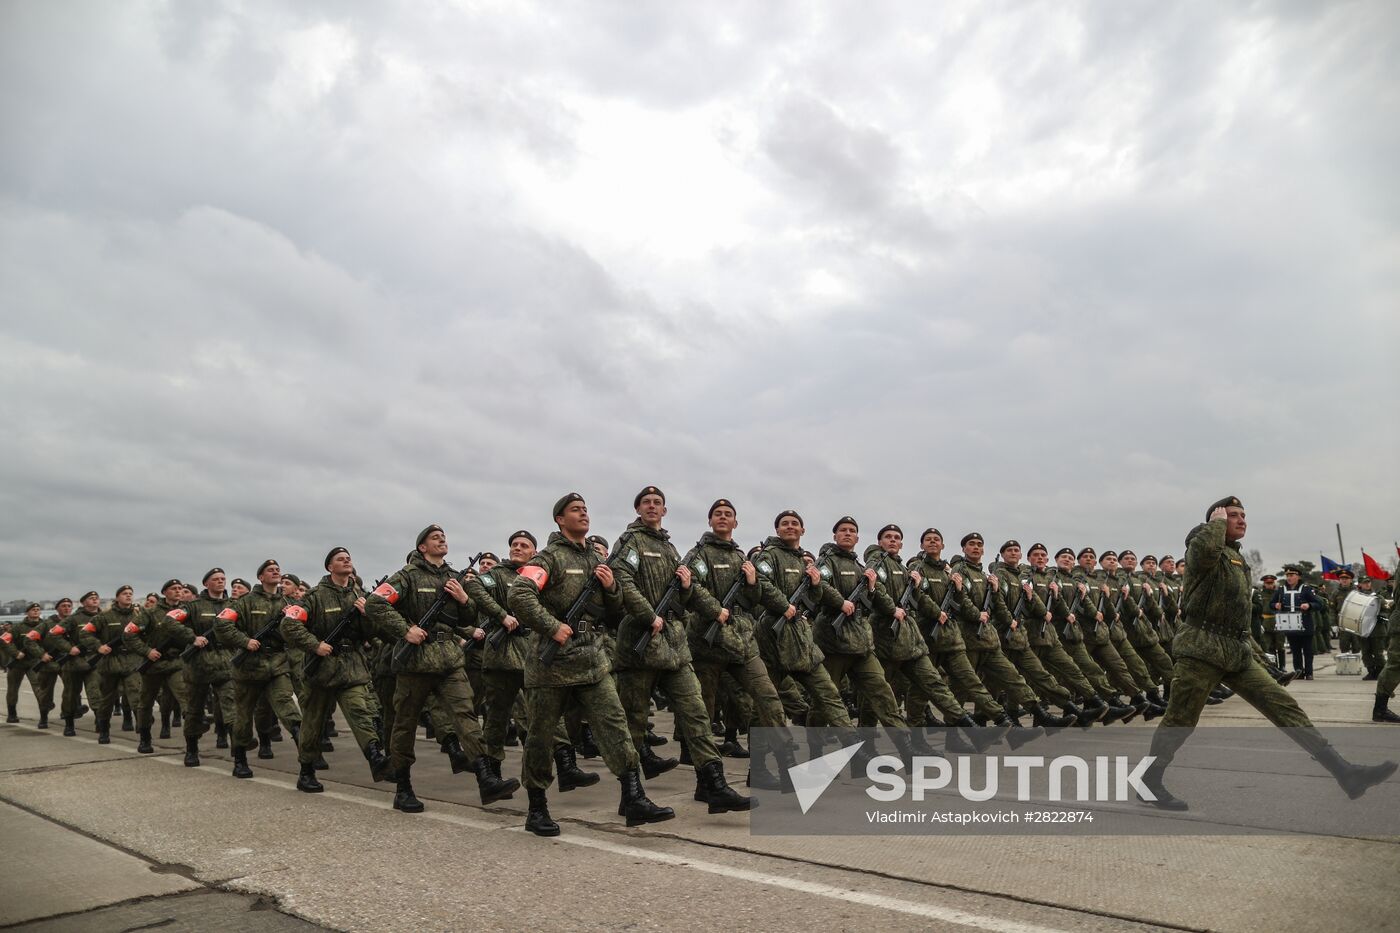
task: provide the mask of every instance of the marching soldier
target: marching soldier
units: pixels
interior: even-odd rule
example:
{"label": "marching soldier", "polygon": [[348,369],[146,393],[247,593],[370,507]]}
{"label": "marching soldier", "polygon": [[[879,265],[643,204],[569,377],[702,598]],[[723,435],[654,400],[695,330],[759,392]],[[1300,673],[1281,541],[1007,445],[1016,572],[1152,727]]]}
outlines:
{"label": "marching soldier", "polygon": [[259,731],[256,747],[253,742],[254,720],[259,700],[265,698],[276,716],[296,741],[302,720],[294,703],[285,646],[279,627],[287,601],[281,590],[281,571],[277,561],[269,558],[261,563],[257,572],[258,586],[225,606],[217,615],[215,635],[222,646],[232,651],[235,714],[232,747],[234,761],[233,776],[239,778],[253,777],[245,756],[248,748],[257,747],[260,760],[273,758],[270,731]]}
{"label": "marching soldier", "polygon": [[1128,724],[1138,713],[1138,708],[1122,702],[1108,676],[1090,654],[1080,619],[1088,589],[1084,583],[1074,579],[1075,552],[1067,547],[1056,552],[1054,568],[1049,568],[1046,549],[1033,546],[1030,556],[1033,580],[1037,588],[1043,585],[1049,598],[1047,607],[1062,650],[1070,657],[1093,688],[1097,698],[1107,706],[1101,721],[1106,725],[1119,721]]}
{"label": "marching soldier", "polygon": [[134,589],[129,585],[123,585],[115,593],[113,606],[84,624],[80,630],[79,641],[85,655],[96,660],[95,668],[98,679],[98,693],[91,694],[99,744],[110,744],[110,716],[119,694],[124,692],[128,699],[140,696],[141,679],[136,670],[142,660],[125,647],[124,638],[127,628],[134,625]]}
{"label": "marching soldier", "polygon": [[212,699],[216,734],[216,748],[228,748],[228,735],[236,718],[232,667],[229,660],[229,652],[216,638],[217,616],[231,600],[225,587],[226,573],[218,567],[209,570],[202,578],[202,589],[191,602],[184,607],[188,615],[188,623],[195,636],[191,643],[193,650],[187,649],[181,655],[189,697],[182,728],[186,744],[185,766],[193,767],[199,766],[198,741],[207,730],[205,715],[206,703]]}
{"label": "marching soldier", "polygon": [[[8,664],[7,675],[7,722],[18,723],[17,707],[19,688],[23,681],[28,680],[38,696],[32,671],[40,663],[45,652],[40,642],[42,621],[40,617],[41,608],[38,603],[31,603],[27,606],[24,618],[14,624],[0,638],[7,647],[5,658]],[[45,707],[40,701],[40,715],[47,728]]]}
{"label": "marching soldier", "polygon": [[1273,722],[1329,771],[1352,800],[1362,795],[1370,787],[1389,778],[1398,769],[1395,761],[1367,767],[1346,762],[1318,731],[1290,694],[1254,659],[1248,632],[1251,588],[1248,567],[1239,549],[1247,527],[1245,511],[1239,499],[1230,495],[1214,503],[1206,510],[1207,522],[1194,527],[1187,537],[1183,625],[1176,638],[1176,661],[1168,709],[1153,737],[1151,752],[1154,759],[1141,780],[1156,799],[1148,802],[1162,809],[1185,810],[1188,804],[1170,794],[1163,785],[1163,776],[1174,755],[1194,729],[1213,689],[1222,681]]}
{"label": "marching soldier", "polygon": [[303,792],[316,793],[324,789],[315,775],[317,761],[321,758],[321,739],[326,721],[337,705],[367,761],[374,781],[385,780],[389,764],[373,725],[373,701],[368,686],[370,680],[368,664],[360,645],[369,637],[371,627],[364,619],[365,597],[356,584],[352,559],[347,549],[337,546],[328,553],[323,564],[328,572],[303,600],[286,608],[279,630],[287,646],[295,646],[305,658],[317,658],[312,675],[304,676],[305,699],[302,730],[297,740],[300,772],[296,787]]}
{"label": "marching soldier", "polygon": [[[169,692],[184,710],[189,708],[190,698],[179,653],[195,639],[188,625],[189,613],[180,603],[184,584],[172,578],[162,586],[160,598],[156,606],[139,611],[126,632],[126,645],[130,651],[143,659],[137,670],[141,675],[142,687],[137,709],[138,753],[149,754],[154,751],[151,741],[154,705],[157,699]],[[162,710],[165,714],[170,706],[163,699]]]}
{"label": "marching soldier", "polygon": [[[1119,554],[1121,569],[1119,580],[1129,588],[1122,602],[1122,616],[1130,644],[1157,681],[1169,692],[1171,684],[1173,661],[1161,646],[1156,625],[1161,617],[1161,610],[1155,600],[1155,587],[1146,575],[1137,573],[1137,557],[1130,549]],[[1147,694],[1149,700],[1165,702],[1154,689]]]}
{"label": "marching soldier", "polygon": [[[696,772],[695,800],[707,803],[711,814],[751,809],[751,800],[738,794],[727,784],[720,755],[716,749],[699,681],[692,666],[683,609],[695,594],[691,568],[682,562],[661,522],[666,513],[666,497],[656,486],[647,486],[633,499],[637,517],[619,538],[615,573],[626,614],[619,628],[613,655],[617,671],[617,688],[644,774],[650,779],[676,766],[676,759],[660,759],[646,743],[647,721],[653,689],[666,697]],[[668,596],[674,609],[661,606]],[[646,641],[640,654],[636,648]]]}
{"label": "marching soldier", "polygon": [[49,626],[44,642],[45,649],[56,658],[63,689],[60,711],[64,722],[63,736],[76,736],[75,720],[88,712],[88,707],[80,703],[85,683],[92,669],[78,642],[78,633],[83,625],[95,619],[100,612],[100,598],[96,591],[89,591],[80,599],[80,607],[76,613],[62,617]]}
{"label": "marching soldier", "polygon": [[[568,703],[582,704],[605,762],[622,784],[619,812],[630,826],[672,819],[674,810],[657,806],[645,796],[639,771],[640,763],[610,671],[610,663],[590,625],[609,611],[622,612],[622,593],[610,567],[587,541],[590,522],[586,503],[579,493],[569,493],[554,503],[553,516],[558,530],[550,535],[545,548],[522,568],[507,593],[509,611],[534,633],[526,661],[525,680],[530,723],[536,724],[526,739],[523,775],[530,802],[525,828],[538,836],[557,836],[560,832],[547,807],[547,788],[551,782],[552,730],[542,724],[556,722]],[[585,600],[583,613],[571,624],[564,620],[579,599]]]}
{"label": "marching soldier", "polygon": [[[511,798],[520,782],[499,777],[486,760],[471,689],[465,673],[465,660],[457,630],[469,599],[457,573],[447,564],[448,540],[441,526],[434,524],[425,527],[416,538],[416,550],[408,555],[408,563],[376,589],[365,601],[365,616],[400,655],[393,698],[394,717],[390,738],[390,765],[397,783],[394,808],[407,813],[421,813],[425,807],[413,791],[411,780],[416,732],[425,705],[432,697],[452,723],[452,741],[472,764],[483,805]],[[430,620],[426,617],[436,602],[441,610]]]}

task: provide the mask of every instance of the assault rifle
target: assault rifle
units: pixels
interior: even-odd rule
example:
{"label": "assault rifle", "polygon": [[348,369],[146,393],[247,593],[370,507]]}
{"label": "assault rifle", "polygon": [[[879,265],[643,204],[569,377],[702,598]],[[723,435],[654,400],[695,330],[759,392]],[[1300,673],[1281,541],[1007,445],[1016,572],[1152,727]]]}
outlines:
{"label": "assault rifle", "polygon": [[[324,640],[332,646],[330,654],[324,657],[313,651],[303,664],[302,674],[305,679],[309,680],[316,674],[325,658],[336,655],[341,647],[339,640],[342,634],[348,626],[362,617],[362,611],[357,607],[353,605],[343,614],[341,619]],[[388,574],[378,580],[370,590],[376,589],[388,579]]]}
{"label": "assault rifle", "polygon": [[[811,581],[804,571],[803,578],[788,601],[789,605],[809,612],[815,610],[815,603],[809,594]],[[788,621],[785,613],[777,614],[772,627],[775,638],[780,637]]]}
{"label": "assault rifle", "polygon": [[[682,588],[680,579],[674,576],[654,609],[653,618],[658,616],[664,619],[672,604]],[[654,634],[651,627],[652,623],[649,620],[642,634],[634,646],[634,651],[639,657],[643,655],[649,646]]]}
{"label": "assault rifle", "polygon": [[[260,644],[267,637],[273,633],[280,624],[284,615],[280,613],[274,613],[272,618],[255,634],[248,640],[257,640]],[[247,650],[246,645],[234,651],[230,661],[233,666],[240,669],[253,652]]]}
{"label": "assault rifle", "polygon": [[[577,634],[587,629],[587,620],[584,615],[594,597],[599,591],[601,585],[596,576],[591,575],[569,608],[562,621]],[[550,639],[539,655],[539,661],[547,665],[552,664],[556,658],[561,646],[560,642]],[[629,538],[625,535],[620,535],[605,563],[610,568],[621,552],[622,544]]]}
{"label": "assault rifle", "polygon": [[[113,651],[122,646],[124,638],[124,633],[120,633],[115,637],[103,645]],[[79,655],[66,654],[59,658],[59,665],[69,660],[84,657],[86,654],[81,645],[74,642],[79,649]]]}
{"label": "assault rifle", "polygon": [[[740,590],[746,582],[742,570],[721,602],[721,610],[731,610],[732,616],[732,607],[738,596]],[[708,646],[713,647],[720,634],[721,625],[718,618],[710,624],[703,637]]]}
{"label": "assault rifle", "polygon": [[[861,571],[860,580],[845,599],[855,605],[855,610],[849,618],[850,622],[858,619],[863,611],[868,611],[871,607],[869,593],[869,582],[864,573],[866,568],[857,561],[853,561]],[[830,622],[834,633],[839,635],[842,628],[848,619],[838,608]]]}
{"label": "assault rifle", "polygon": [[[434,636],[430,627],[435,623],[436,618],[443,610],[449,597],[444,585],[434,602],[417,622],[413,624],[425,632],[425,636],[421,644],[429,644]],[[391,654],[390,670],[395,673],[401,671],[411,655],[421,646],[400,638]],[[485,552],[478,552],[470,560],[467,566],[453,577],[460,585],[474,569]]]}
{"label": "assault rifle", "polygon": [[[953,608],[959,591],[950,578],[947,582],[945,595],[939,606],[939,614],[944,615],[949,615],[950,621]],[[942,635],[943,627],[936,616],[931,627],[929,638],[933,644],[937,644]]]}

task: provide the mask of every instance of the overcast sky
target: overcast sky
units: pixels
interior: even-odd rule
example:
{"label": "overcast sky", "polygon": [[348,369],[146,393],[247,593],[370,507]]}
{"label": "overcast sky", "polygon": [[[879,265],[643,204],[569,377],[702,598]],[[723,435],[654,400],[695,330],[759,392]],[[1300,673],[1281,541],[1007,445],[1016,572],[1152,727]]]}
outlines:
{"label": "overcast sky", "polygon": [[681,550],[703,531],[707,504],[723,495],[738,505],[741,543],[762,539],[779,509],[798,508],[815,547],[844,512],[859,518],[865,542],[886,522],[1002,540],[1174,553],[1214,498],[1241,496],[1267,562],[1337,553],[1334,522],[1342,522],[1349,559],[1393,557],[1400,521],[1396,476],[1400,330],[1400,4],[1372,3],[806,4],[33,2],[0,5],[0,393],[0,599],[199,578],[213,564],[249,578],[263,557],[315,578],[331,545],[348,545],[367,579],[397,568],[423,524],[442,522],[458,560],[524,526],[544,538],[555,498],[574,489],[589,499],[597,532],[615,537],[644,483],[662,487]]}

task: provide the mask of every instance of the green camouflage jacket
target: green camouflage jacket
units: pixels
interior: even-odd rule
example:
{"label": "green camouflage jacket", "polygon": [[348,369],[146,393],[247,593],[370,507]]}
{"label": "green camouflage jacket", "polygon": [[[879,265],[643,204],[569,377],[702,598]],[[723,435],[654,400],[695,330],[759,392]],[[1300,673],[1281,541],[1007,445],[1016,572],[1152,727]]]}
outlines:
{"label": "green camouflage jacket", "polygon": [[[128,625],[132,624],[136,611],[134,606],[124,609],[114,605],[84,625],[80,630],[79,641],[87,657],[95,660],[94,670],[100,674],[115,677],[122,677],[134,671],[141,662],[140,658],[127,649],[123,637]],[[115,639],[121,639],[112,649],[110,654],[103,656],[97,651],[100,646],[110,643]]]}
{"label": "green camouflage jacket", "polygon": [[1186,537],[1186,576],[1183,594],[1183,618],[1173,643],[1173,655],[1177,658],[1194,658],[1215,666],[1228,674],[1245,670],[1253,661],[1249,632],[1251,587],[1249,569],[1239,550],[1239,543],[1226,543],[1226,524],[1222,519],[1197,525]]}
{"label": "green camouflage jacket", "polygon": [[1028,620],[1044,619],[1044,603],[1034,594],[1026,596],[1021,582],[1030,580],[1030,566],[1022,564],[1010,566],[997,559],[989,568],[997,577],[1000,584],[993,598],[993,618],[1006,647],[1010,649],[1024,649],[1031,645],[1027,625]]}
{"label": "green camouflage jacket", "polygon": [[[233,680],[247,682],[265,682],[277,676],[291,673],[279,627],[287,602],[279,591],[269,596],[259,584],[247,594],[229,601],[217,616],[215,634],[218,641],[234,655],[257,635],[262,634],[259,651],[247,652],[241,667],[233,667]],[[271,629],[263,631],[272,622]]]}
{"label": "green camouflage jacket", "polygon": [[[329,641],[333,631],[354,608],[355,603],[362,594],[352,576],[350,586],[338,586],[327,573],[304,599],[286,608],[279,629],[287,646],[300,650],[303,664],[313,655],[322,641]],[[362,646],[375,628],[362,616],[357,618],[342,630],[333,643],[336,649],[334,653],[322,659],[309,683],[313,688],[338,689],[370,683],[369,667]]]}
{"label": "green camouflage jacket", "polygon": [[162,597],[154,607],[140,609],[134,616],[135,632],[129,625],[125,633],[125,645],[144,662],[152,649],[160,652],[161,658],[146,668],[145,672],[152,675],[173,673],[181,669],[180,652],[195,639],[189,623],[190,614],[183,605],[168,602]]}
{"label": "green camouflage jacket", "polygon": [[[1093,626],[1092,608],[1086,605],[1092,593],[1080,594],[1079,583],[1072,571],[1067,573],[1054,564],[1047,568],[1051,580],[1059,586],[1060,593],[1051,600],[1048,607],[1053,614],[1053,625],[1062,642],[1072,644],[1085,642],[1084,626]],[[1072,614],[1074,622],[1069,621]]]}
{"label": "green camouflage jacket", "polygon": [[[459,575],[446,561],[436,567],[415,550],[403,568],[393,574],[366,598],[367,633],[380,635],[392,653],[412,625],[419,625],[430,608],[437,600],[447,582]],[[440,610],[428,627],[431,640],[407,650],[400,673],[447,674],[456,669],[465,669],[465,658],[460,642],[474,631],[475,610],[469,604],[460,604],[453,598],[445,597]]]}
{"label": "green camouflage jacket", "polygon": [[208,644],[202,649],[196,649],[189,659],[184,661],[186,678],[192,683],[222,684],[232,678],[232,667],[229,660],[230,652],[217,639],[217,616],[232,601],[226,590],[223,595],[215,597],[205,588],[185,608],[189,615],[189,625],[194,635],[206,637]]}
{"label": "green camouflage jacket", "polygon": [[954,586],[951,579],[951,571],[947,562],[941,559],[935,560],[925,553],[920,551],[905,564],[909,570],[919,572],[923,578],[918,606],[919,612],[919,624],[931,652],[936,653],[965,649],[958,618],[961,597],[955,592],[946,614],[946,620],[939,625],[940,609],[947,599],[949,588]]}
{"label": "green camouflage jacket", "polygon": [[584,621],[575,626],[575,634],[560,647],[552,664],[545,664],[539,657],[562,623],[567,612],[594,577],[595,567],[604,562],[589,543],[575,543],[556,530],[550,534],[545,548],[521,569],[510,586],[507,597],[510,613],[533,632],[526,657],[525,686],[571,686],[597,683],[612,671],[603,634],[593,626],[608,613],[622,611],[621,588],[615,582],[611,590],[595,587],[584,612]]}
{"label": "green camouflage jacket", "polygon": [[[813,639],[811,613],[801,605],[794,617],[783,624],[781,634],[775,636],[773,628],[779,617],[785,614],[791,598],[806,577],[803,551],[799,548],[790,548],[778,536],[768,536],[754,562],[760,578],[762,610],[757,620],[756,639],[764,661],[776,670],[800,673],[812,671],[825,658]],[[820,596],[820,588],[809,586],[807,591],[814,605]]]}
{"label": "green camouflage jacket", "polygon": [[[1005,606],[999,604],[994,595],[988,599],[989,588],[981,564],[971,562],[963,554],[953,556],[947,568],[961,575],[964,582],[959,603],[958,618],[966,648],[970,650],[1001,648],[1001,638],[997,628],[999,612],[1005,612]],[[988,622],[983,624],[978,621],[985,605],[989,614]]]}
{"label": "green camouflage jacket", "polygon": [[502,621],[509,613],[505,606],[509,589],[518,574],[520,565],[506,559],[485,573],[472,575],[467,580],[465,588],[476,610],[476,620],[489,636],[478,643],[467,654],[480,653],[483,670],[524,672],[529,642],[530,629],[521,623],[513,632],[503,636],[495,647],[490,645],[488,638],[496,635],[502,625]]}
{"label": "green camouflage jacket", "polygon": [[646,629],[651,626],[655,617],[655,608],[674,580],[681,558],[665,529],[651,530],[639,519],[629,524],[617,543],[618,559],[614,564],[626,614],[619,627],[614,650],[614,661],[619,669],[637,668],[659,670],[675,670],[691,662],[685,608],[690,605],[695,587],[679,589],[671,601],[664,630],[651,638],[644,656],[638,657],[634,649]]}
{"label": "green camouflage jacket", "polygon": [[81,606],[65,620],[56,620],[47,628],[43,642],[45,649],[56,658],[69,657],[57,669],[73,674],[85,674],[91,670],[87,655],[72,657],[68,654],[74,646],[80,646],[78,637],[83,625],[96,619],[101,610],[90,612]]}
{"label": "green camouflage jacket", "polygon": [[918,623],[917,613],[918,589],[914,590],[914,598],[896,632],[894,625],[894,610],[910,583],[908,571],[903,561],[896,555],[889,555],[878,543],[867,547],[863,554],[866,566],[876,570],[878,588],[888,600],[888,612],[884,608],[885,600],[878,601],[872,611],[870,621],[876,655],[881,661],[900,662],[914,659],[928,654],[928,649]]}
{"label": "green camouflage jacket", "polygon": [[1136,648],[1157,644],[1159,639],[1154,619],[1154,613],[1160,618],[1160,611],[1153,596],[1145,593],[1143,584],[1146,577],[1139,572],[1130,573],[1121,568],[1113,575],[1118,587],[1128,586],[1128,594],[1122,598],[1120,618],[1131,645]]}
{"label": "green camouflage jacket", "polygon": [[[878,585],[869,592],[870,610],[865,612],[861,606],[852,618],[841,614],[841,605],[860,583],[864,569],[853,553],[841,548],[832,541],[821,546],[817,563],[822,579],[821,611],[814,626],[815,641],[825,654],[865,655],[874,649],[874,638],[870,617],[875,614],[888,615],[893,613],[894,602]],[[840,624],[839,632],[835,624],[838,620]]]}
{"label": "green camouflage jacket", "polygon": [[753,615],[758,609],[762,591],[759,584],[741,584],[727,623],[719,626],[719,634],[712,647],[703,638],[720,613],[722,602],[736,580],[742,580],[742,565],[746,559],[744,551],[736,542],[722,540],[709,531],[682,559],[692,570],[693,580],[688,626],[689,646],[696,661],[725,664],[743,664],[758,656]]}

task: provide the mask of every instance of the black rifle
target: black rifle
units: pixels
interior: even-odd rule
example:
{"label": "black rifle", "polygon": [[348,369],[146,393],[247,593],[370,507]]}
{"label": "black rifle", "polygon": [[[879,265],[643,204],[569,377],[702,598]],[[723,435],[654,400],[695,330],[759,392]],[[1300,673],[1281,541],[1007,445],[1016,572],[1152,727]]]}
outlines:
{"label": "black rifle", "polygon": [[[124,634],[119,634],[103,645],[113,651],[114,651],[122,645],[124,638]],[[84,657],[86,653],[81,646],[75,644],[79,649],[79,655],[66,654],[58,660],[60,664],[72,659]]]}
{"label": "black rifle", "polygon": [[[342,615],[341,619],[323,641],[329,643],[332,647],[330,654],[324,657],[312,651],[303,665],[303,677],[308,680],[316,674],[325,658],[336,655],[340,649],[339,639],[347,626],[361,618],[362,614],[361,610],[352,604],[351,608]],[[371,593],[388,579],[388,574],[378,580],[371,589]]]}
{"label": "black rifle", "polygon": [[[732,616],[732,606],[739,594],[740,589],[746,582],[741,572],[730,588],[721,602],[721,610],[731,610]],[[713,647],[720,634],[721,625],[718,618],[710,624],[703,637],[707,645]]]}
{"label": "black rifle", "polygon": [[[257,640],[260,644],[259,652],[261,652],[261,642],[272,633],[281,623],[284,613],[274,613],[273,616],[264,627],[251,637],[250,640]],[[250,655],[255,653],[248,650],[245,645],[234,652],[230,660],[233,666],[240,669]]]}
{"label": "black rifle", "polygon": [[[587,621],[583,617],[593,598],[599,591],[601,584],[596,576],[591,575],[564,616],[563,622],[577,634],[587,630]],[[547,665],[552,664],[557,656],[561,646],[560,642],[550,639],[539,655],[539,661]],[[626,534],[620,535],[605,563],[610,568],[621,552],[622,544],[629,539]]]}
{"label": "black rifle", "polygon": [[[845,599],[855,605],[855,610],[849,618],[850,622],[858,619],[863,611],[868,611],[871,607],[869,595],[869,582],[864,573],[865,567],[861,565],[859,561],[853,561],[861,571],[860,580]],[[842,628],[848,619],[838,608],[830,622],[834,633],[839,635]]]}
{"label": "black rifle", "polygon": [[[913,610],[917,587],[911,579],[907,584],[897,603],[897,608],[904,609],[907,614]],[[902,624],[898,618],[892,615],[891,632],[896,639],[899,635]]]}
{"label": "black rifle", "polygon": [[[681,589],[681,580],[674,576],[654,610],[653,619],[658,616],[665,619],[672,603],[679,594]],[[634,646],[634,652],[639,656],[643,655],[647,649],[653,637],[652,623],[648,622],[642,634]]]}
{"label": "black rifle", "polygon": [[[421,645],[431,643],[433,636],[430,626],[435,624],[436,617],[442,612],[449,598],[444,585],[434,602],[416,623],[411,623],[410,627],[415,625],[424,631],[425,636],[421,644],[414,644],[404,639],[400,639],[391,653],[390,671],[396,673],[401,671],[411,654],[417,650]],[[478,552],[470,560],[467,566],[456,574],[454,578],[460,585],[473,570],[485,552]]]}
{"label": "black rifle", "polygon": [[[939,606],[939,615],[948,615],[953,611],[953,606],[959,591],[950,579],[946,585],[945,595]],[[936,616],[931,627],[929,638],[935,644],[942,638],[943,626]]]}
{"label": "black rifle", "polygon": [[1013,628],[1015,624],[1022,621],[1022,615],[1027,599],[1024,589],[1025,585],[1030,582],[1028,579],[1022,579],[1018,588],[1018,600],[1011,614],[1011,622],[1005,634],[1005,638],[1009,642]]}
{"label": "black rifle", "polygon": [[[809,612],[814,610],[815,604],[808,592],[811,586],[811,579],[804,573],[803,579],[788,601],[789,605]],[[782,613],[777,615],[773,622],[773,631],[775,639],[780,636],[788,621],[786,614]]]}
{"label": "black rifle", "polygon": [[[990,579],[984,579],[984,597],[980,611],[981,614],[986,614],[990,620],[990,610],[994,591],[991,584]],[[983,621],[979,618],[978,628],[979,634],[984,626],[989,622]]]}

